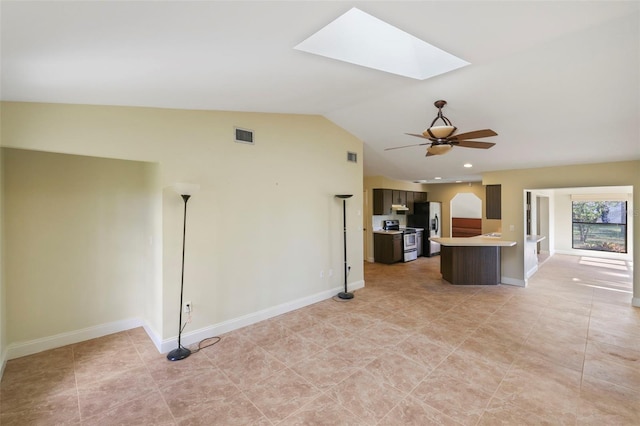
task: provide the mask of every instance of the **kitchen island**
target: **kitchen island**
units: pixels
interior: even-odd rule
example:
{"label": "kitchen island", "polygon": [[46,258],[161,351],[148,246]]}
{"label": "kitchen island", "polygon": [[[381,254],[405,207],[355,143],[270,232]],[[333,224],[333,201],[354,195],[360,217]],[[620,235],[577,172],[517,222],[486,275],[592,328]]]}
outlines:
{"label": "kitchen island", "polygon": [[500,234],[488,234],[480,236],[466,238],[462,237],[443,238],[431,237],[430,240],[439,243],[441,247],[440,259],[441,263],[441,272],[443,279],[452,284],[461,285],[498,285],[501,281],[501,248],[515,246],[515,241],[502,240]]}

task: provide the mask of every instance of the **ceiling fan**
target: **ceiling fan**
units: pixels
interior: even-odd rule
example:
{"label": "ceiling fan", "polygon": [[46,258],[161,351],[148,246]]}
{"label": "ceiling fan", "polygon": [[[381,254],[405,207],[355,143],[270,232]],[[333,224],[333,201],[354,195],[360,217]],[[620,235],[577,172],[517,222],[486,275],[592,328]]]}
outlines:
{"label": "ceiling fan", "polygon": [[[442,113],[442,108],[448,103],[443,100],[437,100],[434,104],[438,109],[438,114],[429,127],[421,134],[405,133],[408,135],[419,137],[431,141],[422,143],[397,147],[386,148],[385,151],[410,147],[428,145],[426,156],[441,155],[445,154],[450,151],[453,146],[458,146],[468,148],[488,149],[495,145],[495,143],[475,141],[470,139],[490,137],[491,136],[497,136],[497,133],[489,129],[478,130],[454,135],[457,129]],[[444,123],[444,125],[434,126],[439,119]]]}

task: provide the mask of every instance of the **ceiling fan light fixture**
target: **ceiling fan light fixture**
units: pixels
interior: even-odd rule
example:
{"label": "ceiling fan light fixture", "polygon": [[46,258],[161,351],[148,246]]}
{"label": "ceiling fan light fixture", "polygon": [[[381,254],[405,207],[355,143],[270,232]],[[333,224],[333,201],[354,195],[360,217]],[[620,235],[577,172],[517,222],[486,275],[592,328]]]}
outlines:
{"label": "ceiling fan light fixture", "polygon": [[[486,142],[482,142],[470,139],[483,138],[493,136],[497,136],[497,133],[490,129],[485,129],[454,135],[457,129],[448,118],[442,114],[442,108],[448,103],[443,100],[438,100],[434,104],[438,109],[438,114],[429,127],[420,134],[414,133],[405,133],[408,135],[426,139],[430,141],[412,145],[388,148],[386,150],[402,148],[406,148],[412,146],[419,146],[430,145],[427,149],[426,156],[442,155],[447,153],[454,146],[467,148],[486,149],[491,148],[496,143]],[[435,125],[438,120],[442,122],[440,125]]]}
{"label": "ceiling fan light fixture", "polygon": [[443,139],[448,137],[454,133],[457,127],[450,125],[446,125],[444,126],[433,126],[425,130],[423,133],[424,136],[439,139]]}
{"label": "ceiling fan light fixture", "polygon": [[[428,129],[423,132],[423,136],[428,138],[439,139],[444,139],[452,135],[457,129],[451,122],[449,119],[442,114],[442,108],[448,103],[443,100],[437,100],[434,104],[438,109],[438,113],[432,122]],[[444,125],[436,126],[435,124],[439,119]]]}
{"label": "ceiling fan light fixture", "polygon": [[427,148],[427,152],[433,155],[443,155],[447,153],[452,149],[452,145],[448,144],[434,144]]}

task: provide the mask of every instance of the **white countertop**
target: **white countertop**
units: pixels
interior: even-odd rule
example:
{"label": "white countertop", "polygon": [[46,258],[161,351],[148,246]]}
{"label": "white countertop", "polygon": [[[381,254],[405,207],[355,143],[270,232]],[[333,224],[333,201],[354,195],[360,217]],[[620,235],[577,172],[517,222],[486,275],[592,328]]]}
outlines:
{"label": "white countertop", "polygon": [[[393,230],[375,229],[374,228],[373,233],[386,234],[399,234],[403,233],[403,228],[400,229],[402,230]],[[424,232],[424,228],[418,228],[408,227],[409,229],[413,229],[417,232]]]}
{"label": "white countertop", "polygon": [[502,240],[501,238],[485,236],[477,236],[473,237],[452,237],[446,238],[432,237],[428,239],[446,246],[467,246],[502,247],[515,246],[517,242],[513,241]]}
{"label": "white countertop", "polygon": [[379,230],[374,230],[373,233],[384,234],[391,234],[389,235],[398,234],[402,234],[402,231],[396,230],[387,230],[377,229]]}
{"label": "white countertop", "polygon": [[538,243],[538,242],[543,240],[547,237],[544,236],[538,235],[527,235],[526,239],[526,243]]}

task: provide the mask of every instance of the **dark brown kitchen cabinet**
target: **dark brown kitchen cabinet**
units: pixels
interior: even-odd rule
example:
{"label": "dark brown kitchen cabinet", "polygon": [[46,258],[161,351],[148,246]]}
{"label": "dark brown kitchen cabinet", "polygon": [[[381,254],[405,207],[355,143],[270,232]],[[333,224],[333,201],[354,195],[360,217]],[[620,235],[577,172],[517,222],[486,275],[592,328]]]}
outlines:
{"label": "dark brown kitchen cabinet", "polygon": [[389,264],[399,262],[403,260],[402,243],[402,233],[394,234],[388,234],[374,233],[374,258],[375,262]]}
{"label": "dark brown kitchen cabinet", "polygon": [[405,205],[407,204],[407,200],[406,191],[398,190],[393,190],[392,192],[393,200],[392,198],[393,204]]}
{"label": "dark brown kitchen cabinet", "polygon": [[417,202],[427,202],[427,199],[428,193],[424,192],[414,192],[413,194],[414,200],[412,201]]}
{"label": "dark brown kitchen cabinet", "polygon": [[407,191],[406,194],[406,205],[409,210],[405,213],[408,214],[413,214],[414,212],[414,197],[415,193],[411,191]]}
{"label": "dark brown kitchen cabinet", "polygon": [[414,214],[414,207],[415,203],[427,202],[428,193],[424,192],[419,192],[407,191],[407,206],[409,209],[406,214]]}
{"label": "dark brown kitchen cabinet", "polygon": [[373,189],[373,215],[387,215],[391,214],[392,196],[392,189]]}
{"label": "dark brown kitchen cabinet", "polygon": [[373,215],[389,215],[394,213],[390,207],[395,204],[408,206],[409,210],[401,213],[408,214],[413,214],[413,204],[416,202],[427,202],[427,192],[420,192],[386,189],[373,189]]}
{"label": "dark brown kitchen cabinet", "polygon": [[496,285],[501,283],[501,247],[497,246],[449,246],[441,245],[441,253],[440,257],[441,265],[441,273],[444,280],[457,285]]}
{"label": "dark brown kitchen cabinet", "polygon": [[501,185],[486,185],[486,197],[485,201],[486,219],[501,219]]}

